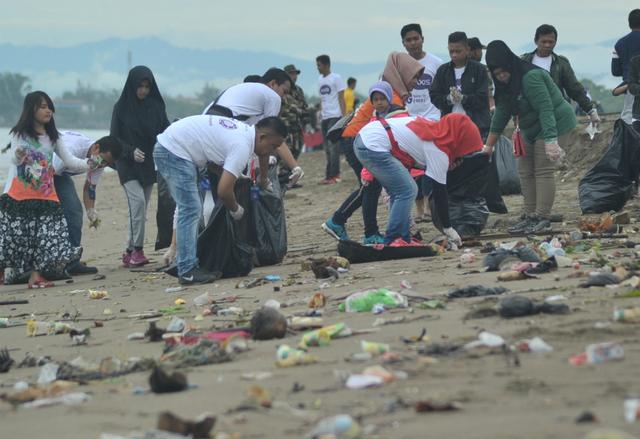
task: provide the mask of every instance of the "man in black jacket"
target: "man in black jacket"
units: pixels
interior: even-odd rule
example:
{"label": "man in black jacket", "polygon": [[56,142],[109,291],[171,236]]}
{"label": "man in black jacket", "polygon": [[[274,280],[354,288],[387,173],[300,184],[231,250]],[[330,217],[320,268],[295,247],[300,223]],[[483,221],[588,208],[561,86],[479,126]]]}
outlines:
{"label": "man in black jacket", "polygon": [[436,74],[430,89],[430,97],[433,104],[441,110],[442,115],[454,112],[467,114],[480,130],[482,137],[486,138],[490,124],[490,119],[488,99],[488,79],[485,67],[481,64],[469,58],[469,48],[466,34],[462,32],[453,32],[448,39],[448,48],[451,61],[440,66]]}

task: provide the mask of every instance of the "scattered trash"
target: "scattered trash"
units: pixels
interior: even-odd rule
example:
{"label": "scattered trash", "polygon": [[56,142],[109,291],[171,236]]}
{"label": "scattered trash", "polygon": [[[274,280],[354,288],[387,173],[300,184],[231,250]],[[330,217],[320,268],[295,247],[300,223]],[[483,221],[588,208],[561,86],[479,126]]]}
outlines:
{"label": "scattered trash", "polygon": [[104,290],[89,290],[88,293],[88,298],[96,300],[100,300],[107,299],[108,297],[108,292]]}
{"label": "scattered trash", "polygon": [[281,306],[280,302],[274,299],[270,299],[266,301],[263,306],[269,308],[276,309],[274,310],[279,310]]}
{"label": "scattered trash", "polygon": [[15,362],[11,357],[8,348],[5,347],[4,349],[0,350],[0,373],[7,373]]}
{"label": "scattered trash", "polygon": [[0,318],[0,328],[5,328],[11,326],[11,322],[10,322],[9,318]]}
{"label": "scattered trash", "polygon": [[259,372],[250,372],[242,374],[241,377],[242,379],[252,381],[260,381],[269,379],[273,377],[273,373],[269,372],[261,371]]}
{"label": "scattered trash", "polygon": [[40,385],[53,383],[57,378],[57,374],[60,366],[55,363],[49,363],[42,366],[37,382]]}
{"label": "scattered trash", "polygon": [[174,302],[174,304],[178,306],[183,305],[185,305],[187,303],[186,300],[185,300],[181,298],[177,298]]}
{"label": "scattered trash", "polygon": [[476,258],[475,254],[469,249],[465,249],[459,260],[461,265],[467,265],[472,263],[475,262]]}
{"label": "scattered trash", "polygon": [[564,303],[557,303],[553,301],[546,301],[541,304],[537,304],[527,297],[521,296],[511,296],[501,300],[499,306],[499,312],[502,317],[507,318],[512,318],[532,315],[540,313],[553,314],[558,314],[562,315],[571,313],[568,305]]}
{"label": "scattered trash", "polygon": [[243,314],[244,314],[244,310],[242,308],[238,307],[228,307],[230,308],[226,308],[218,310],[217,313],[218,316],[239,316]]}
{"label": "scattered trash", "polygon": [[500,248],[493,251],[486,255],[483,261],[483,265],[487,271],[497,271],[504,270],[507,266],[511,266],[515,262],[540,262],[539,256],[537,254],[533,249],[527,246],[520,246],[517,241],[511,248]]}
{"label": "scattered trash", "polygon": [[60,396],[49,398],[43,398],[37,399],[31,402],[26,403],[21,406],[24,408],[37,408],[50,406],[57,405],[63,405],[68,406],[77,405],[81,404],[90,400],[91,398],[88,394],[81,392],[74,392],[72,393],[68,393]]}
{"label": "scattered trash", "polygon": [[375,304],[372,309],[373,314],[380,314],[384,312],[385,310],[385,306],[382,304],[378,304]]}
{"label": "scattered trash", "polygon": [[289,321],[289,327],[294,330],[302,330],[322,327],[324,325],[322,317],[292,317]]}
{"label": "scattered trash", "polygon": [[326,306],[327,300],[326,296],[322,293],[318,292],[320,293],[315,293],[309,302],[308,307],[314,309],[323,308]]}
{"label": "scattered trash", "polygon": [[131,333],[127,336],[127,340],[131,341],[138,340],[144,340],[146,337],[146,333],[142,332],[133,332],[135,333]]}
{"label": "scattered trash", "polygon": [[412,286],[410,282],[406,280],[402,280],[400,283],[401,290],[402,289],[412,289]]}
{"label": "scattered trash", "polygon": [[87,328],[79,332],[78,330],[72,329],[69,333],[70,336],[74,345],[83,345],[87,344],[87,341],[91,334],[89,328]]}
{"label": "scattered trash", "polygon": [[384,382],[384,378],[374,375],[357,374],[355,375],[350,375],[345,384],[346,387],[350,389],[361,389],[371,387],[376,387],[381,386]]}
{"label": "scattered trash", "polygon": [[265,278],[264,279],[271,282],[277,282],[282,280],[280,275],[267,275],[263,277]]}
{"label": "scattered trash", "polygon": [[421,302],[418,306],[418,308],[423,309],[445,309],[445,305],[442,301],[433,299],[434,300],[429,300]]}
{"label": "scattered trash", "polygon": [[571,357],[569,363],[575,366],[586,364],[601,364],[605,362],[625,359],[624,358],[624,349],[620,344],[612,342],[607,342],[605,343],[591,344],[587,346],[585,352]]}
{"label": "scattered trash", "polygon": [[339,305],[339,310],[349,312],[371,312],[373,308],[376,304],[381,304],[389,308],[406,308],[408,305],[408,301],[407,297],[399,293],[388,290],[384,288],[382,288],[375,290],[369,290],[352,294],[346,298],[345,302]]}
{"label": "scattered trash", "polygon": [[488,331],[482,331],[478,336],[478,340],[473,341],[465,345],[464,349],[468,350],[480,347],[487,348],[496,348],[505,345],[505,341],[501,336],[487,332]]}
{"label": "scattered trash", "polygon": [[193,301],[194,305],[199,306],[204,306],[209,305],[213,302],[208,292],[206,292],[194,298]]}
{"label": "scattered trash", "polygon": [[312,439],[330,438],[343,439],[354,439],[360,437],[362,428],[350,415],[339,415],[321,420],[311,432],[305,438]]}
{"label": "scattered trash", "polygon": [[575,420],[576,423],[594,423],[598,422],[598,419],[594,413],[590,411],[583,411]]}
{"label": "scattered trash", "polygon": [[553,351],[553,347],[547,344],[544,340],[539,337],[535,337],[528,340],[523,340],[516,343],[515,347],[521,352],[544,353],[549,353]]}
{"label": "scattered trash", "polygon": [[165,293],[175,293],[180,292],[185,290],[185,287],[178,286],[180,287],[169,287],[165,289]]}
{"label": "scattered trash", "polygon": [[173,316],[166,329],[167,332],[183,332],[186,328],[186,321],[176,316]]}
{"label": "scattered trash", "polygon": [[317,359],[313,356],[302,350],[293,348],[285,344],[279,346],[276,355],[276,365],[279,367],[288,367],[316,363]]}
{"label": "scattered trash", "polygon": [[299,347],[303,349],[314,346],[325,346],[329,345],[331,339],[341,337],[345,337],[351,335],[351,330],[343,323],[339,323],[334,325],[324,327],[305,333],[302,338]]}
{"label": "scattered trash", "polygon": [[636,307],[631,308],[623,309],[615,309],[613,315],[613,320],[619,322],[632,323],[636,323],[640,322],[640,308]]}
{"label": "scattered trash", "polygon": [[287,319],[276,309],[265,306],[255,312],[251,319],[251,332],[254,340],[270,340],[276,338],[282,339],[286,335],[287,327]]}
{"label": "scattered trash", "polygon": [[216,417],[208,414],[204,414],[200,416],[194,421],[188,421],[181,418],[170,412],[164,412],[159,415],[157,426],[157,430],[176,433],[184,437],[189,437],[195,439],[205,439],[210,438],[210,433],[216,422]]}
{"label": "scattered trash", "polygon": [[439,412],[452,411],[456,411],[462,408],[460,404],[456,402],[441,402],[428,400],[426,401],[420,401],[415,404],[415,411],[418,413]]}
{"label": "scattered trash", "polygon": [[480,285],[471,285],[464,287],[455,289],[448,292],[447,297],[450,299],[463,298],[483,296],[498,295],[504,294],[510,290],[503,287],[487,287]]}
{"label": "scattered trash", "polygon": [[184,391],[188,386],[186,375],[179,372],[168,373],[160,367],[155,367],[152,372],[149,378],[149,382],[152,392],[157,393],[169,393]]}
{"label": "scattered trash", "polygon": [[624,417],[627,423],[635,423],[640,417],[640,399],[636,398],[627,398],[624,402]]}
{"label": "scattered trash", "polygon": [[376,355],[380,355],[386,353],[390,351],[390,346],[387,344],[372,342],[370,342],[363,340],[361,342],[361,348],[363,352],[376,356]]}

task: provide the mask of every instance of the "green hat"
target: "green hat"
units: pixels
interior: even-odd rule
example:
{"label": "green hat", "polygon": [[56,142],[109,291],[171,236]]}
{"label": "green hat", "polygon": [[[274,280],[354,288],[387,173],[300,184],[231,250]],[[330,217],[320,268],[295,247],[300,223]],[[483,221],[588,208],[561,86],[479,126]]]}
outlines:
{"label": "green hat", "polygon": [[302,72],[296,68],[295,65],[291,64],[288,65],[286,65],[283,70],[288,73],[293,72],[299,74]]}

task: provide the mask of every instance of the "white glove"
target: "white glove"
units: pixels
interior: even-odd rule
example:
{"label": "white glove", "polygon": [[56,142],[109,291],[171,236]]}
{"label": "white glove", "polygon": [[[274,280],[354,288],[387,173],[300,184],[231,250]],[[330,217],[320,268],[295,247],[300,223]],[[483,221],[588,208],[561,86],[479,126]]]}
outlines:
{"label": "white glove", "polygon": [[300,166],[297,166],[292,169],[291,174],[289,178],[290,183],[292,186],[296,184],[304,175],[304,171],[303,170]]}
{"label": "white glove", "polygon": [[176,247],[172,246],[170,246],[164,254],[163,256],[163,260],[166,266],[172,265],[175,260],[176,256]]}
{"label": "white glove", "polygon": [[462,245],[462,241],[461,238],[455,229],[451,227],[443,229],[443,231],[449,241],[457,245],[458,247]]}
{"label": "white glove", "polygon": [[244,208],[240,205],[238,203],[238,209],[235,211],[230,211],[230,213],[232,217],[235,221],[237,221],[241,220],[244,214]]}
{"label": "white glove", "polygon": [[595,126],[599,124],[600,122],[600,118],[598,114],[597,110],[595,107],[588,113],[591,123]]}
{"label": "white glove", "polygon": [[136,148],[133,153],[133,157],[136,162],[140,163],[144,162],[145,158],[145,153],[141,150],[138,148]]}
{"label": "white glove", "polygon": [[481,152],[486,154],[490,156],[492,156],[494,148],[493,146],[484,145],[481,151]]}
{"label": "white glove", "polygon": [[93,227],[97,229],[97,228],[100,224],[101,221],[97,212],[95,208],[90,208],[86,210],[87,219],[89,220],[89,227]]}
{"label": "white glove", "polygon": [[566,155],[563,149],[558,145],[557,141],[552,141],[545,144],[545,152],[549,160],[553,162],[556,162],[562,159]]}

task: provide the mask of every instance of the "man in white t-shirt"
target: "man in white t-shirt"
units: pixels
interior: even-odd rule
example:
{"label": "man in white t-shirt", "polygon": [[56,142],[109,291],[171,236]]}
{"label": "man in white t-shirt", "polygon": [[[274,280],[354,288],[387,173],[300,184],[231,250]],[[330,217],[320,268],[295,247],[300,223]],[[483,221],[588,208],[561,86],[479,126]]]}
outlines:
{"label": "man in white t-shirt", "polygon": [[[96,187],[104,171],[104,167],[113,165],[122,155],[123,147],[120,140],[112,136],[103,137],[95,142],[80,133],[69,131],[62,131],[60,138],[67,150],[75,157],[81,159],[93,158],[98,164],[98,168],[87,171],[83,191],[83,202],[90,225],[97,228],[100,221],[95,208],[96,192]],[[83,209],[72,178],[76,174],[67,169],[61,158],[54,154],[52,162],[55,173],[54,178],[55,189],[63,209],[67,225],[70,241],[73,247],[81,247],[83,217]],[[67,273],[72,274],[92,274],[97,273],[97,268],[87,266],[77,261],[67,266]]]}
{"label": "man in white t-shirt", "polygon": [[[284,70],[277,68],[269,68],[261,78],[259,82],[246,82],[234,85],[223,91],[216,100],[210,103],[205,109],[203,114],[226,116],[242,121],[249,125],[254,125],[264,118],[280,116],[282,98],[289,92],[293,84],[291,78]],[[291,173],[289,178],[292,185],[305,175],[285,142],[277,148],[277,153]],[[268,158],[260,161],[261,178],[265,178],[268,173]]]}
{"label": "man in white t-shirt", "polygon": [[333,142],[327,139],[327,134],[330,128],[341,118],[346,114],[346,106],[344,96],[344,92],[346,88],[344,81],[339,74],[331,72],[331,64],[329,55],[321,55],[316,58],[316,65],[320,75],[318,81],[319,93],[321,101],[321,118],[322,116],[321,128],[324,140],[324,145],[326,161],[325,179],[321,181],[321,184],[334,184],[340,181],[340,154],[338,142]]}
{"label": "man in white t-shirt", "polygon": [[431,85],[438,69],[443,62],[441,59],[430,53],[426,53],[423,49],[424,38],[422,34],[421,26],[415,22],[404,26],[401,30],[402,43],[408,54],[421,63],[425,68],[423,74],[419,79],[409,98],[406,103],[406,107],[411,115],[421,116],[433,120],[439,120],[441,116],[440,110],[432,103],[429,94]]}
{"label": "man in white t-shirt", "polygon": [[198,224],[202,213],[202,206],[198,186],[198,169],[208,166],[222,168],[217,190],[219,200],[225,205],[234,220],[241,220],[245,209],[237,203],[234,193],[235,182],[249,162],[254,154],[261,158],[270,156],[282,144],[287,133],[284,123],[277,117],[268,117],[261,120],[254,126],[226,117],[211,115],[195,115],[176,121],[158,136],[154,152],[154,159],[158,171],[167,182],[178,211],[176,226],[177,250],[177,263],[179,282],[184,285],[214,282],[219,275],[198,268],[197,247]]}

